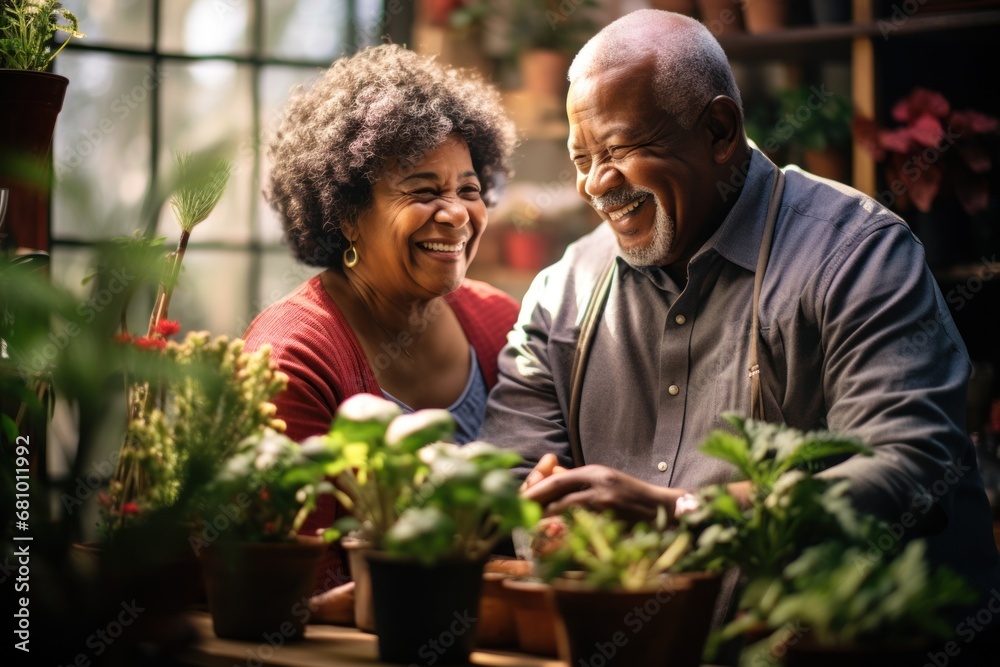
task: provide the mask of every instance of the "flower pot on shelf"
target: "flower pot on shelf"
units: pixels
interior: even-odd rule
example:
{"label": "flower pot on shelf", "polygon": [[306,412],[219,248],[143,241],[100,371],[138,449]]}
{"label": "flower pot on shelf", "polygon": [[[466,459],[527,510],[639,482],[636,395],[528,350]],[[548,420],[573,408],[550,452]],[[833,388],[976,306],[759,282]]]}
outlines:
{"label": "flower pot on shelf", "polygon": [[507,590],[503,585],[503,581],[513,575],[501,572],[484,572],[483,577],[476,636],[476,646],[484,648],[509,648],[516,645],[517,639],[513,605]]}
{"label": "flower pot on shelf", "polygon": [[743,4],[743,16],[747,33],[758,34],[778,31],[787,27],[788,7],[788,0],[754,0]]}
{"label": "flower pot on shelf", "polygon": [[695,18],[698,17],[697,0],[650,0],[651,8],[679,13]]}
{"label": "flower pot on shelf", "polygon": [[200,555],[205,586],[215,634],[221,638],[258,641],[267,633],[278,633],[287,641],[302,639],[309,613],[305,601],[310,597],[317,567],[327,545],[313,542],[275,542],[271,543],[233,542],[219,540],[204,548]]}
{"label": "flower pot on shelf", "polygon": [[568,91],[568,83],[567,76],[571,59],[565,53],[552,49],[530,49],[522,53],[520,59],[520,69],[522,88],[527,92],[535,96],[563,99]]}
{"label": "flower pot on shelf", "polygon": [[370,572],[366,558],[371,551],[371,545],[365,540],[351,537],[347,537],[340,541],[347,554],[351,577],[355,583],[354,600],[355,626],[365,632],[374,633],[375,629],[374,608],[372,596]]}
{"label": "flower pot on shelf", "polygon": [[736,0],[697,0],[698,8],[702,23],[717,37],[725,37],[743,34],[744,30],[743,16],[740,7],[740,3]]}
{"label": "flower pot on shelf", "polygon": [[551,586],[536,580],[514,577],[503,581],[503,586],[509,593],[512,602],[518,646],[524,652],[539,655],[555,657],[559,655],[559,633],[564,632],[556,610]]}
{"label": "flower pot on shelf", "polygon": [[507,265],[512,268],[529,272],[538,272],[548,264],[551,251],[551,240],[548,234],[541,231],[514,227],[504,230],[504,256]]}
{"label": "flower pot on shelf", "polygon": [[[696,667],[701,664],[701,656],[711,623],[713,609],[719,590],[720,578],[716,575],[698,573],[687,575],[666,575],[660,586],[638,591],[596,589],[583,581],[557,580],[553,583],[554,600],[565,629],[567,658],[572,665],[589,664],[597,651],[601,652],[608,667],[637,665],[681,667]],[[637,614],[636,609],[645,610],[645,615]]]}
{"label": "flower pot on shelf", "polygon": [[48,173],[52,138],[57,117],[61,110],[69,82],[66,77],[45,72],[10,69],[0,69],[0,89],[3,93],[4,103],[0,105],[0,188],[10,189],[5,228],[11,235],[15,246],[48,250],[49,244],[47,227],[49,187]]}
{"label": "flower pot on shelf", "polygon": [[427,661],[428,642],[431,638],[448,637],[452,642],[440,641],[435,652],[435,664],[466,664],[475,642],[484,563],[480,561],[449,561],[427,565],[415,560],[393,557],[381,552],[368,552],[367,559],[370,570],[380,661],[422,664]]}
{"label": "flower pot on shelf", "polygon": [[803,156],[806,170],[815,175],[843,183],[850,183],[850,167],[849,156],[846,151],[833,147],[829,147],[824,150],[803,149]]}

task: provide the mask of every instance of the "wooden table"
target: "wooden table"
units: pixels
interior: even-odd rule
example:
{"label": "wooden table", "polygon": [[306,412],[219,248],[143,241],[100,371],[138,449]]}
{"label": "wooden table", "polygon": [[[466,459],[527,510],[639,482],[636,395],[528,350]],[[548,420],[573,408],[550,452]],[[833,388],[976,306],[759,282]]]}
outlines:
{"label": "wooden table", "polygon": [[[207,612],[197,611],[186,615],[202,637],[202,641],[180,657],[184,665],[211,667],[344,667],[382,665],[391,664],[378,661],[377,637],[354,628],[326,625],[307,625],[305,640],[274,649],[267,642],[250,642],[220,639],[216,637],[212,629],[211,617]],[[483,650],[473,652],[470,659],[472,665],[500,667],[565,667],[566,663],[558,660],[514,652]]]}

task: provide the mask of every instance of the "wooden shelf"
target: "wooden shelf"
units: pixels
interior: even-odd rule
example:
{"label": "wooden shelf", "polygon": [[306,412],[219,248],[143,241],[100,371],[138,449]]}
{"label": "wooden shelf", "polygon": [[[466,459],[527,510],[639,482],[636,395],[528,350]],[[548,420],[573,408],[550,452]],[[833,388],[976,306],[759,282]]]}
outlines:
{"label": "wooden shelf", "polygon": [[1000,10],[925,15],[915,15],[897,23],[890,18],[886,18],[863,22],[832,25],[793,27],[772,33],[720,36],[719,42],[729,57],[745,60],[754,59],[779,59],[802,58],[810,60],[835,59],[848,59],[851,52],[851,42],[856,38],[892,38],[1000,25]]}

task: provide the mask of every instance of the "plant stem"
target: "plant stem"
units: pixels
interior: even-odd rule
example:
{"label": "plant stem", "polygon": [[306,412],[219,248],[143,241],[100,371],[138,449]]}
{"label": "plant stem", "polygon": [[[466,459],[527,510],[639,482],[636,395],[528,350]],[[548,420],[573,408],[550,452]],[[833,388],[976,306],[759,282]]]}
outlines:
{"label": "plant stem", "polygon": [[168,311],[172,293],[177,281],[190,236],[190,230],[182,229],[177,249],[169,255],[164,270],[164,277],[158,289],[157,299],[152,312],[146,336],[152,336],[156,326],[159,321],[168,317]]}

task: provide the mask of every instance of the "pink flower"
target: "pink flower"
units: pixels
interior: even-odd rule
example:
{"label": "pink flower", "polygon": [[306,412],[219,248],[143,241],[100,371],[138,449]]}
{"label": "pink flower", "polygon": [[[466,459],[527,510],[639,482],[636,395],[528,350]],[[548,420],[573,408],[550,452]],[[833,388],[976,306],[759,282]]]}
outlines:
{"label": "pink flower", "polygon": [[154,328],[154,332],[165,338],[172,336],[179,332],[181,328],[179,322],[165,319],[161,319],[156,324]]}
{"label": "pink flower", "polygon": [[140,508],[138,504],[134,502],[129,502],[122,505],[121,511],[123,515],[136,514],[140,514]]}
{"label": "pink flower", "polygon": [[917,87],[908,96],[896,103],[892,110],[892,117],[899,122],[904,123],[909,122],[923,114],[927,113],[938,118],[945,118],[950,111],[950,104],[939,92]]}

